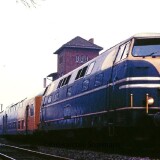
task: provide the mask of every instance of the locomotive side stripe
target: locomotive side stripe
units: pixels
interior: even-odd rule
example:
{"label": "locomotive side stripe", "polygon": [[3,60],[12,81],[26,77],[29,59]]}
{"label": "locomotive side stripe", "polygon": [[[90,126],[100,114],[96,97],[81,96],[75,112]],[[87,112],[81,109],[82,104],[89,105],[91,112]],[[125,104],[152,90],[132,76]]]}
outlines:
{"label": "locomotive side stripe", "polygon": [[118,88],[120,89],[133,88],[159,88],[160,86],[160,84],[130,84],[126,85],[123,85]]}
{"label": "locomotive side stripe", "polygon": [[[45,106],[46,107],[47,107],[57,104],[64,102],[68,100],[69,100],[83,96],[93,92],[101,90],[106,88],[110,86],[113,86],[120,83],[124,82],[133,81],[140,80],[144,80],[151,81],[149,80],[155,81],[160,80],[160,77],[128,77],[123,79],[122,79],[106,85],[90,90],[83,93],[81,93],[77,95],[70,97],[66,98],[66,99],[55,102],[52,103]],[[138,86],[126,85],[120,86],[119,89],[128,88],[132,88],[130,87],[135,88],[139,86],[140,89],[141,88],[145,88],[143,87],[145,86],[141,87],[140,86],[144,85],[142,84],[137,84]],[[149,87],[151,88],[155,88],[160,87],[160,84],[157,84],[159,86],[153,87]],[[156,84],[151,84],[151,86],[155,86]],[[147,85],[146,83],[145,85]]]}
{"label": "locomotive side stripe", "polygon": [[160,80],[160,77],[129,77],[122,79],[114,82],[109,85],[112,85],[119,84],[119,83],[131,81],[137,81],[138,80],[142,81],[143,80],[148,81],[152,80],[150,81],[155,81]]}
{"label": "locomotive side stripe", "polygon": [[64,102],[68,100],[69,100],[83,96],[93,92],[98,91],[107,87],[109,85],[105,85],[98,88],[94,89],[93,89],[89,91],[82,93],[79,94],[65,99],[63,100],[58,101],[45,106],[46,107],[47,107],[57,104]]}

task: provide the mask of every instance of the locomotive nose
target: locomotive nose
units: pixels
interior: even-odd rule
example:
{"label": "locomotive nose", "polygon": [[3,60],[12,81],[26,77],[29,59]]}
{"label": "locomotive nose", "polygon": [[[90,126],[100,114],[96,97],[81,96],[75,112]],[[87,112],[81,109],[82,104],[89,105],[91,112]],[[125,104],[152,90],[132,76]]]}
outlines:
{"label": "locomotive nose", "polygon": [[154,117],[154,122],[156,126],[160,126],[160,112],[159,112],[155,114]]}

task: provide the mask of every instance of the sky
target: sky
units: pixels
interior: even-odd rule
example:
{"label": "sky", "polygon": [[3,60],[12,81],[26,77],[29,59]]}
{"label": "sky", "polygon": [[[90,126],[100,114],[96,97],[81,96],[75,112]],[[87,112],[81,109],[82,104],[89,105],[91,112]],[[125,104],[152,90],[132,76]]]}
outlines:
{"label": "sky", "polygon": [[113,1],[105,0],[37,0],[36,8],[32,6],[29,8],[25,6],[18,0],[6,0],[1,1],[0,10],[0,87],[0,104],[6,106],[19,101],[29,96],[39,93],[43,88],[43,78],[49,74],[57,71],[57,56],[52,53],[65,43],[77,36],[79,36],[87,40],[94,37],[94,43],[104,48],[103,51],[128,38],[137,33],[152,32],[160,33],[160,22],[159,18],[160,12],[159,8],[160,4],[160,0],[147,0],[149,1],[137,0],[132,1],[126,0],[111,0]]}

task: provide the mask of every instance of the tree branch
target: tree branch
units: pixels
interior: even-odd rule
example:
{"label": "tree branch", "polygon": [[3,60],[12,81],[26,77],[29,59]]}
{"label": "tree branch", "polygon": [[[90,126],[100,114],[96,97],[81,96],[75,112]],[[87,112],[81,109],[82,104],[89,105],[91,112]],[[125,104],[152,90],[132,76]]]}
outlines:
{"label": "tree branch", "polygon": [[[25,5],[25,6],[31,8],[29,7],[33,7],[32,6],[36,8],[37,4],[38,5],[36,1],[37,0],[17,0],[18,3],[19,1]],[[43,0],[39,0],[37,1],[41,1]]]}

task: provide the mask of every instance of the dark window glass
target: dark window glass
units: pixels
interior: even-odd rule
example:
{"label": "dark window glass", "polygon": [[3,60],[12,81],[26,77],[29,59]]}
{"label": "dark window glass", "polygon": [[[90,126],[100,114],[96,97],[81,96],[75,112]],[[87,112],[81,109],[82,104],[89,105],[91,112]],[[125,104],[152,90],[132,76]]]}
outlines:
{"label": "dark window glass", "polygon": [[63,83],[63,79],[61,79],[58,85],[58,87],[59,89],[62,83]]}
{"label": "dark window glass", "polygon": [[88,66],[85,66],[85,67],[79,70],[76,77],[76,80],[84,76],[86,72]]}
{"label": "dark window glass", "polygon": [[20,121],[18,121],[18,129],[20,129]]}
{"label": "dark window glass", "polygon": [[138,56],[142,57],[149,56],[160,56],[160,39],[158,38],[152,38],[148,39],[135,39],[135,41],[134,46],[132,52],[133,56]]}
{"label": "dark window glass", "polygon": [[70,75],[66,77],[62,79],[61,79],[58,85],[58,89],[59,88],[63,86],[68,84],[71,77],[71,75]]}
{"label": "dark window glass", "polygon": [[30,106],[30,116],[33,116],[34,114],[34,105],[32,103]]}
{"label": "dark window glass", "polygon": [[21,123],[22,129],[24,128],[24,121],[23,119]]}

